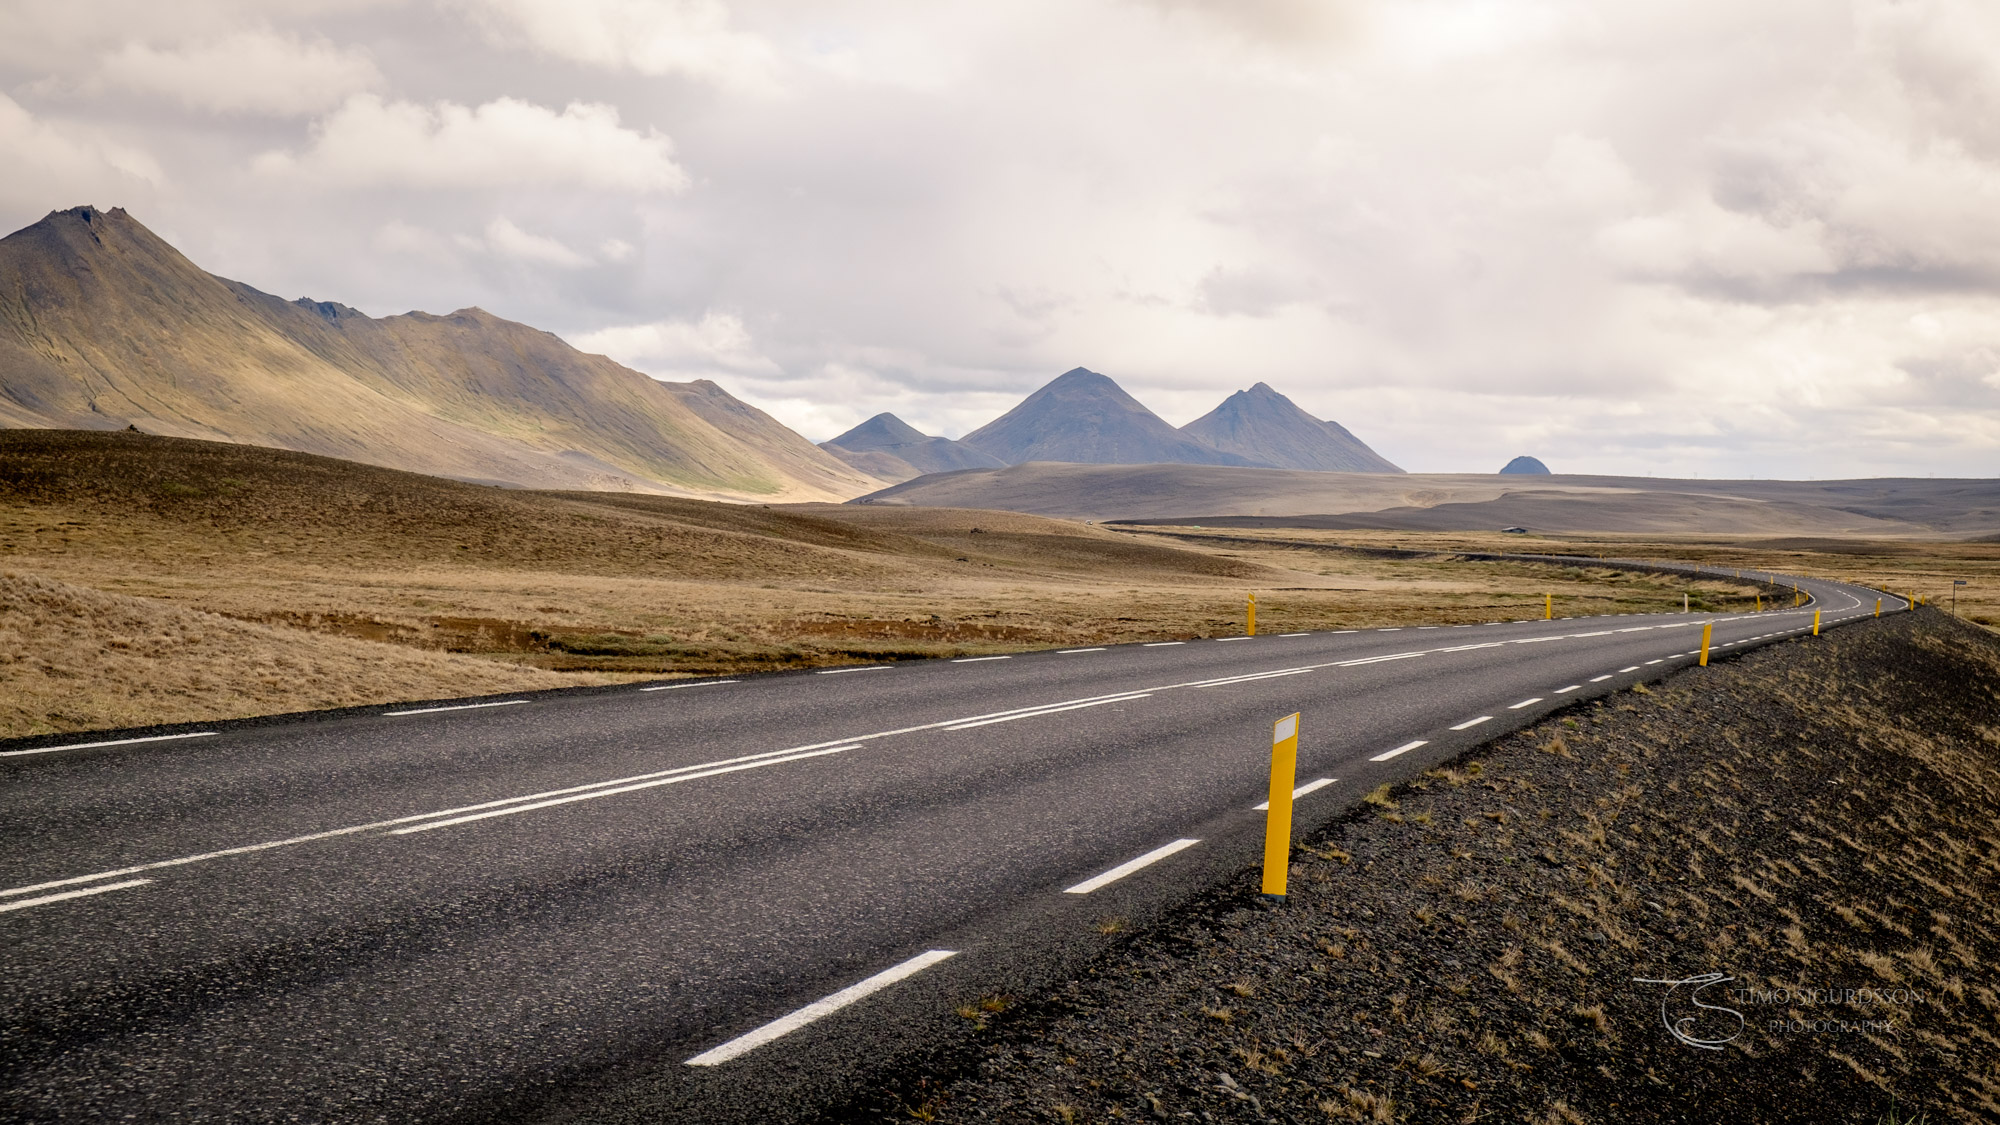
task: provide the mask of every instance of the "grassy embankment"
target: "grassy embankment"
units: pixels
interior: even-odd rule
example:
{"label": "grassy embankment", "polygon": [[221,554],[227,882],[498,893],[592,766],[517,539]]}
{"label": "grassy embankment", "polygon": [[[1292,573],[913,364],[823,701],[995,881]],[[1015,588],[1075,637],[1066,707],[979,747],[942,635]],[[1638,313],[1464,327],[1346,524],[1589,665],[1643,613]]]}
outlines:
{"label": "grassy embankment", "polygon": [[[1561,713],[1403,785],[1383,788],[1299,849],[1286,906],[1261,905],[1253,871],[1101,959],[1084,979],[1029,1004],[967,998],[968,1044],[846,1110],[839,1120],[1108,1122],[1113,1120],[1634,1123],[1995,1121],[2000,1114],[2000,837],[2000,641],[1927,610],[1751,652]],[[1745,1018],[1699,1009],[1654,981],[1708,974],[1729,976],[1702,997]],[[1715,1051],[1679,1044],[1663,1025],[1663,1011],[1696,1038],[1728,1041]]]}
{"label": "grassy embankment", "polygon": [[0,737],[679,674],[735,672],[1241,632],[1244,594],[1257,591],[1264,632],[1540,616],[1543,594],[1554,593],[1560,615],[1678,610],[1685,591],[1704,607],[1745,607],[1752,589],[1739,583],[1434,558],[1388,559],[1234,544],[1187,547],[1070,522],[996,512],[829,506],[767,508],[609,493],[547,493],[489,488],[268,449],[122,434],[13,430],[0,435],[0,617]]}

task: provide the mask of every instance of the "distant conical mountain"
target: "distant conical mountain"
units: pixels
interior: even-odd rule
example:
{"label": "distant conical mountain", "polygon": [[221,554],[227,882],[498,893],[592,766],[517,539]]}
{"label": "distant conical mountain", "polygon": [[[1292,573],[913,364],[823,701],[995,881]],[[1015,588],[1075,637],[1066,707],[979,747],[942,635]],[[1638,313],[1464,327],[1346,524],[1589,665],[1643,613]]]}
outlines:
{"label": "distant conical mountain", "polygon": [[1006,414],[960,440],[1010,465],[1036,460],[1103,464],[1182,463],[1216,465],[1249,465],[1251,460],[1186,437],[1138,402],[1108,377],[1080,367],[1068,371],[1035,392]]}
{"label": "distant conical mountain", "polygon": [[1515,457],[1502,468],[1498,473],[1509,475],[1548,475],[1552,473],[1543,462],[1532,456],[1523,455]]}
{"label": "distant conical mountain", "polygon": [[711,383],[664,384],[600,356],[581,353],[551,334],[471,308],[441,317],[418,312],[377,319],[335,302],[287,301],[203,271],[123,211],[83,207],[57,213],[0,241],[0,428],[120,429],[275,447],[443,476],[549,488],[636,490],[747,499],[826,500],[849,498],[880,485]]}
{"label": "distant conical mountain", "polygon": [[1262,381],[1248,390],[1235,393],[1207,415],[1179,429],[1182,434],[1255,463],[1274,467],[1326,471],[1396,473],[1404,471],[1387,461],[1337,423],[1316,419]]}
{"label": "distant conical mountain", "polygon": [[821,448],[862,471],[887,480],[900,481],[931,473],[965,469],[1002,467],[1003,461],[961,442],[922,433],[893,414],[884,411],[835,438],[821,444]]}

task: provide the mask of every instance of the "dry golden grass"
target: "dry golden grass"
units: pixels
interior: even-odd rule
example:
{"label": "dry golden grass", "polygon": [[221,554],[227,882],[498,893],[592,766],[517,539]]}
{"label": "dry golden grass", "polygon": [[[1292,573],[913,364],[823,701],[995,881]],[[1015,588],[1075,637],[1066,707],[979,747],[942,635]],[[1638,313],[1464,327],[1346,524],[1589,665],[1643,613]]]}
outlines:
{"label": "dry golden grass", "polygon": [[[0,562],[15,571],[265,626],[302,652],[313,635],[369,642],[386,654],[468,655],[406,682],[402,696],[475,694],[528,682],[491,679],[513,668],[563,674],[533,682],[731,672],[1241,633],[1246,594],[1258,594],[1260,632],[1536,618],[1552,593],[1560,616],[1673,610],[1689,592],[1698,606],[1745,607],[1753,590],[1735,582],[1457,559],[1445,541],[1429,557],[1395,558],[1249,541],[1168,538],[1005,512],[829,505],[762,507],[614,493],[547,493],[490,488],[257,447],[74,432],[0,432]],[[241,688],[217,665],[204,703],[172,712],[190,719],[310,708],[373,695],[378,678]],[[163,720],[164,713],[124,705],[125,684],[83,676],[68,683],[61,706],[23,703],[0,736]]]}
{"label": "dry golden grass", "polygon": [[117,596],[31,575],[0,573],[0,732],[17,736],[79,729],[181,722],[313,708],[330,708],[405,699],[564,686],[574,680],[545,671],[244,622],[151,599]]}

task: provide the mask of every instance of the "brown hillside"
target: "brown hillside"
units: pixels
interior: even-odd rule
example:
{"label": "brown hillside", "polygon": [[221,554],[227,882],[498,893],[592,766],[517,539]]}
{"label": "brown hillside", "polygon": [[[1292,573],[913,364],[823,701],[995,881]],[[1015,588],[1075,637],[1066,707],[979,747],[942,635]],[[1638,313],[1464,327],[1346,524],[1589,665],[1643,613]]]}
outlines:
{"label": "brown hillside", "polygon": [[79,208],[55,214],[0,241],[0,426],[140,430],[296,450],[444,476],[535,486],[790,500],[842,499],[878,484],[710,384],[666,385],[541,332],[471,308],[443,317],[420,313],[376,319],[332,302],[286,301],[204,272],[121,210]]}

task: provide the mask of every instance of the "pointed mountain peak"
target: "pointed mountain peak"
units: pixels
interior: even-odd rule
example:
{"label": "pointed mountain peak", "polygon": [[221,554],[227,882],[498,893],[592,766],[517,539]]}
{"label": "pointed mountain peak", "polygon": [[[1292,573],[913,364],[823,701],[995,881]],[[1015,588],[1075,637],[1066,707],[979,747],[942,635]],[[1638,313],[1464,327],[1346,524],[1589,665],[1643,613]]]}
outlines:
{"label": "pointed mountain peak", "polygon": [[1266,383],[1260,382],[1247,391],[1237,391],[1207,415],[1183,427],[1181,432],[1210,446],[1260,464],[1319,471],[1374,472],[1402,472],[1336,423],[1316,419]]}
{"label": "pointed mountain peak", "polygon": [[1181,435],[1107,376],[1079,367],[1066,372],[1034,392],[1006,414],[963,438],[963,442],[1011,465],[1033,460],[1105,464],[1177,463],[1238,465],[1251,463]]}
{"label": "pointed mountain peak", "polygon": [[882,412],[832,439],[828,442],[848,449],[861,450],[876,449],[925,441],[929,436],[909,425],[891,412]]}

